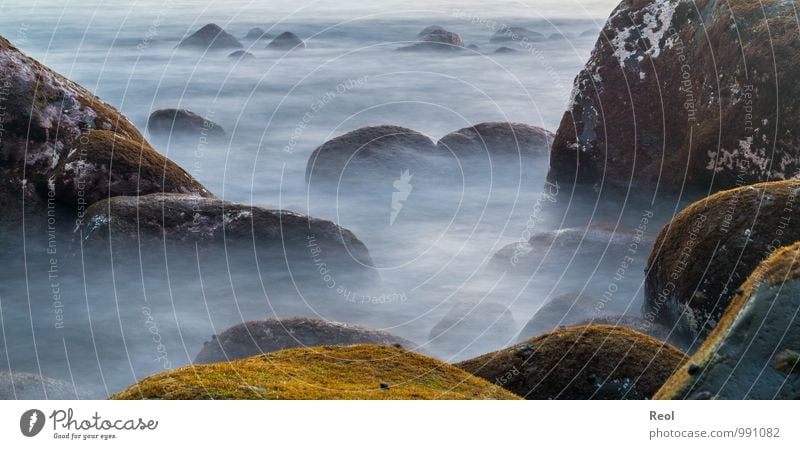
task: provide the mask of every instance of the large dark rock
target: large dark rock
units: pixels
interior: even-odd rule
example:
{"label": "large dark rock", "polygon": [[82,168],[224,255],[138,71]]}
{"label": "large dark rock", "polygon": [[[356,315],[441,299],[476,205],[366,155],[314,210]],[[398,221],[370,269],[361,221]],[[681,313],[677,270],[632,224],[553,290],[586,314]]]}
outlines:
{"label": "large dark rock", "polygon": [[309,239],[313,239],[327,257],[332,258],[344,257],[355,264],[371,264],[367,247],[351,232],[331,222],[281,210],[275,210],[226,202],[213,198],[176,194],[155,194],[136,197],[118,196],[98,202],[89,207],[81,230],[83,238],[88,241],[135,242],[144,243],[150,241],[159,243],[217,246],[226,245],[232,249],[238,246],[253,247],[266,254],[276,256],[270,251],[296,251],[308,254]]}
{"label": "large dark rock", "polygon": [[224,130],[220,125],[189,110],[185,109],[161,109],[153,112],[150,116],[148,122],[148,132],[155,139],[162,141],[168,140],[171,136],[177,140],[193,140],[195,144],[204,141],[220,141],[224,139],[226,135]]}
{"label": "large dark rock", "polygon": [[426,157],[438,155],[439,151],[430,138],[410,129],[387,125],[360,128],[330,140],[314,150],[308,161],[306,169],[306,181],[311,184],[318,182],[332,181],[336,183],[340,181],[367,182],[386,180],[390,181],[406,170],[424,166]]}
{"label": "large dark rock", "polygon": [[115,196],[132,196],[166,192],[192,194],[208,197],[214,196],[174,162],[165,158],[141,141],[137,142],[109,131],[94,130],[84,133],[76,146],[65,159],[55,177],[56,198],[62,203],[73,205],[77,208],[82,204],[90,205],[98,201]]}
{"label": "large dark rock", "polygon": [[[23,54],[0,36],[0,88],[3,108],[0,150],[0,225],[18,226],[23,216],[23,199],[25,204],[26,226],[29,231],[46,225],[46,214],[53,210],[66,217],[65,223],[81,216],[89,204],[87,197],[126,195],[160,192],[189,192],[200,195],[210,195],[203,187],[184,171],[152,149],[133,124],[120,113],[80,86],[70,81]],[[114,167],[110,166],[112,152]]]}
{"label": "large dark rock", "polygon": [[242,48],[243,46],[235,37],[225,31],[217,25],[212,23],[206,25],[191,35],[187,37],[178,44],[178,48],[187,48],[217,50]]}
{"label": "large dark rock", "polygon": [[362,327],[314,318],[286,318],[245,322],[231,327],[220,334],[213,336],[211,341],[207,342],[195,359],[195,363],[212,363],[240,359],[290,348],[331,345],[376,344],[381,345],[400,346],[413,350],[417,347],[409,341],[386,332]]}
{"label": "large dark rock", "polygon": [[800,243],[780,249],[757,267],[737,292],[721,319],[702,346],[684,366],[669,379],[656,395],[657,399],[710,398],[725,399],[800,399],[800,327],[796,321],[800,307]]}
{"label": "large dark rock", "polygon": [[671,328],[690,340],[702,341],[721,319],[736,291],[760,262],[777,248],[800,240],[800,222],[795,213],[800,181],[780,181],[749,186],[721,192],[696,202],[679,213],[659,234],[650,257],[645,286],[645,317]]}
{"label": "large dark rock", "polygon": [[547,157],[554,134],[542,128],[521,123],[507,122],[486,122],[458,130],[447,135],[440,139],[437,145],[444,151],[450,151],[457,157],[467,157],[479,155],[488,155],[492,157],[511,157],[515,158],[542,157]]}
{"label": "large dark rock", "polygon": [[679,338],[673,330],[657,323],[635,316],[625,315],[620,316],[600,316],[573,323],[571,324],[576,326],[587,325],[602,325],[617,326],[629,329],[648,335],[661,341],[667,342],[682,351],[686,351],[689,347],[689,342]]}
{"label": "large dark rock", "polygon": [[666,190],[687,187],[714,191],[754,182],[792,178],[800,173],[800,122],[797,118],[800,90],[794,62],[800,54],[795,2],[787,0],[770,1],[768,7],[748,0],[705,0],[694,2],[675,0],[625,0],[616,8],[608,20],[586,66],[576,78],[570,106],[561,121],[551,153],[550,180],[567,186],[572,183],[593,185],[603,184],[640,191],[646,187]]}
{"label": "large dark rock", "polygon": [[267,45],[267,49],[282,50],[288,50],[306,48],[306,43],[293,33],[286,31],[276,37]]}
{"label": "large dark rock", "polygon": [[687,359],[686,355],[671,346],[649,336],[618,326],[593,325],[563,328],[496,352],[487,354],[454,365],[529,399],[646,399],[652,397],[661,386]]}
{"label": "large dark rock", "polygon": [[504,26],[493,34],[490,40],[491,43],[512,42],[519,42],[523,43],[544,41],[545,37],[543,34],[530,30],[524,27],[514,26]]}

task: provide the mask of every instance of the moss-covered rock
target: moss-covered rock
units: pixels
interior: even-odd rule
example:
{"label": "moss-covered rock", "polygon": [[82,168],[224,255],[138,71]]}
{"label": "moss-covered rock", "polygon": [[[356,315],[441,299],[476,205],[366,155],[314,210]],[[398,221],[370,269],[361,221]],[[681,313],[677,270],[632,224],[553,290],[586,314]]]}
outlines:
{"label": "moss-covered rock", "polygon": [[[26,214],[39,217],[25,221],[30,230],[39,224],[43,226],[47,218],[41,219],[47,209],[58,206],[59,213],[67,216],[69,222],[84,211],[89,202],[76,204],[75,186],[63,187],[69,182],[70,170],[84,161],[110,163],[112,150],[117,167],[83,172],[80,179],[92,185],[98,185],[111,177],[112,185],[102,191],[111,195],[136,193],[128,183],[119,181],[139,178],[145,192],[163,191],[192,192],[202,195],[207,193],[197,182],[167,159],[155,152],[132,123],[120,113],[83,88],[49,69],[21,52],[0,36],[0,90],[3,100],[3,134],[0,143],[0,206],[4,210],[0,217],[0,225],[18,225],[23,215],[23,199]],[[143,160],[144,173],[123,173],[123,170],[138,170],[140,156]],[[89,196],[95,193],[80,188]],[[153,169],[160,166],[162,171],[156,173]]]}
{"label": "moss-covered rock", "polygon": [[166,192],[190,194],[206,197],[213,196],[210,192],[175,163],[161,155],[143,141],[135,141],[110,131],[94,130],[84,133],[77,146],[64,160],[55,179],[56,197],[60,203],[78,208],[81,203],[85,206],[113,196],[132,196]]}
{"label": "moss-covered rock", "polygon": [[798,354],[800,347],[800,327],[797,319],[800,312],[800,242],[776,251],[756,268],[738,290],[715,328],[689,362],[669,379],[656,395],[656,399],[710,398],[729,399],[800,399],[800,369]]}
{"label": "moss-covered rock", "polygon": [[718,193],[694,203],[679,213],[659,234],[650,257],[645,286],[645,318],[672,328],[689,339],[697,339],[699,343],[717,325],[738,287],[743,283],[758,264],[776,249],[800,239],[800,222],[796,214],[800,181],[780,181],[743,187]]}
{"label": "moss-covered rock", "polygon": [[203,348],[195,358],[195,363],[212,363],[235,360],[291,348],[330,345],[349,345],[360,344],[395,345],[414,350],[417,346],[409,341],[386,332],[353,325],[323,320],[318,318],[285,318],[250,321],[235,325],[218,335],[213,336],[211,341],[205,343]]}
{"label": "moss-covered rock", "polygon": [[216,24],[211,23],[204,26],[194,33],[187,37],[178,44],[178,48],[190,48],[204,50],[213,50],[236,49],[244,47],[234,36],[228,33]]}
{"label": "moss-covered rock", "polygon": [[800,121],[797,116],[800,88],[794,62],[800,54],[795,2],[791,0],[769,0],[761,3],[747,0],[623,0],[610,15],[583,70],[576,77],[570,105],[563,117],[552,148],[549,179],[560,184],[613,185],[640,193],[645,188],[715,191],[755,182],[793,178],[800,172]]}
{"label": "moss-covered rock", "polygon": [[115,395],[110,399],[519,399],[501,388],[445,363],[397,347],[369,345],[350,346],[330,346],[290,349],[236,361],[207,365],[194,365],[151,376]]}
{"label": "moss-covered rock", "polygon": [[646,335],[618,326],[593,325],[563,328],[502,350],[459,363],[455,366],[502,386],[526,399],[644,399],[652,397],[658,389],[687,359],[686,355],[669,345]]}

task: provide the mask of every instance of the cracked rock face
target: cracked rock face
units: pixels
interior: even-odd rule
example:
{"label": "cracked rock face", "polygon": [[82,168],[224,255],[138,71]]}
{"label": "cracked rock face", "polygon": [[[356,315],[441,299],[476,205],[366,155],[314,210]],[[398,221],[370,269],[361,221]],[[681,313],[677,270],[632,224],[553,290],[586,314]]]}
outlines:
{"label": "cracked rock face", "polygon": [[776,249],[800,239],[800,221],[796,216],[800,181],[779,181],[738,188],[718,193],[694,203],[679,213],[659,234],[649,259],[645,287],[644,317],[656,322],[674,330],[681,336],[698,344],[718,325],[738,288],[756,267]]}
{"label": "cracked rock face", "polygon": [[777,250],[755,269],[741,287],[715,329],[687,364],[667,381],[656,395],[657,399],[708,398],[723,399],[799,399],[800,394],[800,327],[797,323],[800,305],[800,243]]}
{"label": "cracked rock face", "polygon": [[310,347],[330,345],[374,344],[392,346],[398,345],[413,351],[417,346],[409,341],[386,332],[353,325],[324,320],[317,318],[288,318],[244,322],[231,327],[204,344],[203,348],[195,359],[195,363],[212,363],[240,359],[271,352],[298,347]]}
{"label": "cracked rock face", "polygon": [[800,86],[792,68],[800,51],[794,1],[772,0],[763,4],[747,1],[625,0],[611,14],[584,69],[576,77],[570,105],[561,122],[551,153],[550,181],[624,187],[631,184],[677,190],[682,184],[713,191],[760,181],[788,179],[800,175],[800,123],[796,115]]}
{"label": "cracked rock face", "polygon": [[[129,195],[168,191],[210,195],[199,183],[169,160],[153,150],[134,125],[120,113],[86,90],[23,54],[6,40],[0,36],[0,112],[2,116],[2,132],[0,140],[0,205],[3,209],[0,224],[17,226],[23,216],[23,199],[25,203],[25,214],[44,214],[49,197],[55,198],[61,212],[70,218],[79,216],[92,200],[88,198],[77,199],[82,191],[86,196]],[[105,190],[95,191],[91,188],[105,182]],[[109,165],[113,151],[115,165],[112,173]],[[25,226],[36,226],[39,221],[31,219]],[[142,173],[138,171],[140,159],[144,165]]]}

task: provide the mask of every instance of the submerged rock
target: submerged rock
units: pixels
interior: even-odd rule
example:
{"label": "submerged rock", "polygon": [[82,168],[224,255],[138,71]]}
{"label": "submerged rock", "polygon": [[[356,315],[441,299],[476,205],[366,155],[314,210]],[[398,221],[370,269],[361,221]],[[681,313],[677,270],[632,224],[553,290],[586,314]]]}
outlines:
{"label": "submerged rock", "polygon": [[700,348],[684,366],[669,379],[656,395],[655,399],[681,399],[699,397],[722,399],[800,399],[800,327],[797,323],[797,316],[800,309],[800,242],[778,250],[755,269],[737,292],[717,325]]}
{"label": "submerged rock", "polygon": [[212,141],[219,141],[224,139],[226,135],[224,129],[220,126],[212,121],[186,109],[160,109],[151,114],[148,121],[148,131],[151,136],[160,140],[166,140],[172,137],[176,139],[193,139],[199,143],[203,138]]}
{"label": "submerged rock", "polygon": [[177,48],[188,48],[217,50],[242,48],[243,46],[235,37],[225,31],[217,25],[212,23],[204,26],[200,29],[180,42]]}
{"label": "submerged rock", "polygon": [[491,43],[511,42],[509,41],[518,42],[537,42],[546,40],[543,34],[528,29],[524,27],[514,26],[503,26],[501,29],[494,33],[490,40]]}
{"label": "submerged rock", "polygon": [[503,387],[527,399],[646,399],[652,397],[661,386],[687,359],[686,355],[669,345],[646,335],[617,326],[592,325],[565,328],[534,338],[508,348],[454,364],[458,367]]}
{"label": "submerged rock", "polygon": [[425,157],[438,154],[437,148],[429,138],[417,132],[407,128],[386,125],[360,128],[330,140],[314,150],[308,161],[306,169],[306,181],[310,184],[317,182],[333,181],[337,183],[352,181],[357,183],[390,180],[404,171],[425,165]]}
{"label": "submerged rock", "polygon": [[549,148],[554,135],[550,132],[542,128],[521,123],[507,122],[486,122],[458,130],[443,137],[437,144],[444,151],[451,152],[457,157],[467,157],[488,155],[492,157],[502,157],[525,158],[533,156],[547,157],[549,153]]}
{"label": "submerged rock", "polygon": [[31,373],[0,371],[0,400],[66,400],[93,399],[93,395],[84,389],[60,380],[50,378]]}
{"label": "submerged rock", "polygon": [[793,215],[800,188],[800,181],[782,181],[754,185],[721,192],[696,202],[681,211],[659,234],[650,257],[645,286],[645,318],[675,329],[684,338],[700,343],[720,321],[736,291],[760,262],[779,247],[800,240],[800,221]]}
{"label": "submerged rock", "polygon": [[286,318],[246,322],[236,325],[213,337],[211,341],[206,343],[195,359],[195,363],[213,363],[241,359],[264,353],[268,353],[290,348],[335,345],[371,344],[403,347],[414,350],[417,346],[409,341],[386,332],[362,327],[314,318]]}
{"label": "submerged rock", "polygon": [[267,49],[284,50],[288,50],[305,48],[306,44],[297,36],[293,33],[287,31],[282,33],[276,37],[267,45]]}
{"label": "submerged rock", "polygon": [[248,31],[245,37],[246,40],[250,40],[271,39],[272,35],[267,32],[262,28],[258,27],[254,27]]}
{"label": "submerged rock", "polygon": [[514,394],[445,363],[403,349],[390,346],[356,345],[352,346],[328,346],[290,349],[230,362],[207,365],[194,365],[150,376],[111,397],[111,399],[355,399],[518,399]]}
{"label": "submerged rock", "polygon": [[251,59],[255,58],[255,55],[249,52],[242,50],[238,50],[228,55],[229,58],[236,59]]}
{"label": "submerged rock", "polygon": [[431,347],[449,353],[458,353],[461,358],[473,356],[508,343],[513,335],[516,325],[511,311],[504,305],[493,302],[481,301],[483,302],[458,302],[447,313],[431,330],[429,334]]}
{"label": "submerged rock", "polygon": [[496,49],[493,53],[498,54],[512,54],[519,53],[519,51],[515,49],[508,47],[503,46],[505,47],[500,47]]}
{"label": "submerged rock", "polygon": [[564,185],[576,184],[613,186],[622,189],[674,190],[693,189],[714,191],[761,181],[787,179],[800,174],[800,123],[797,113],[800,96],[793,63],[800,54],[795,2],[784,0],[772,2],[767,9],[747,0],[703,2],[702,6],[683,0],[622,1],[611,15],[585,67],[576,78],[569,110],[564,114],[553,145],[549,180]]}
{"label": "submerged rock", "polygon": [[559,295],[550,299],[540,307],[518,335],[518,340],[526,340],[554,330],[558,328],[573,325],[585,320],[593,318],[599,315],[598,300],[590,295],[573,292]]}
{"label": "submerged rock", "polygon": [[398,48],[399,51],[434,51],[439,50],[443,51],[462,50],[464,47],[464,40],[459,34],[445,30],[443,27],[433,26],[425,29],[418,34],[419,42],[411,45]]}

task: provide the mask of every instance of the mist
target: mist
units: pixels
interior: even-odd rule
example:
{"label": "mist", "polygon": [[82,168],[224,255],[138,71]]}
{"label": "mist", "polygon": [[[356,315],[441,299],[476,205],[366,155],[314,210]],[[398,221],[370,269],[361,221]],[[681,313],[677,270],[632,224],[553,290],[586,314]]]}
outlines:
{"label": "mist", "polygon": [[[209,338],[242,321],[276,317],[313,316],[386,330],[416,343],[415,350],[449,361],[461,360],[514,344],[523,326],[549,298],[572,293],[586,294],[600,302],[624,260],[614,246],[628,248],[643,217],[650,213],[642,243],[603,308],[606,315],[638,315],[642,299],[641,285],[652,238],[688,198],[630,200],[625,197],[587,198],[546,185],[548,157],[450,160],[452,180],[432,170],[412,173],[402,208],[392,201],[392,190],[368,189],[356,193],[335,188],[316,190],[306,183],[306,164],[313,150],[330,139],[363,126],[395,125],[417,130],[435,142],[450,132],[484,121],[522,122],[556,131],[569,101],[573,79],[582,67],[614,2],[546,2],[530,5],[501,1],[488,17],[479,2],[409,3],[321,3],[264,5],[242,2],[136,2],[104,9],[102,1],[84,5],[0,2],[1,33],[25,52],[114,105],[144,132],[150,113],[161,108],[187,108],[223,126],[228,136],[223,142],[205,142],[149,139],[158,151],[175,161],[222,200],[296,212],[332,221],[352,231],[369,249],[374,280],[339,278],[334,288],[322,281],[318,270],[299,271],[257,262],[263,257],[244,247],[220,253],[162,247],[85,247],[65,225],[53,236],[4,233],[0,280],[0,371],[40,373],[75,385],[79,397],[103,398],[152,373],[189,364]],[[254,59],[231,59],[226,52],[181,51],[174,47],[187,34],[212,21],[241,39],[252,26],[261,26],[273,35],[289,29],[307,42],[308,48],[287,53],[265,50],[266,42],[242,41]],[[538,247],[523,266],[510,269],[497,252],[526,243],[534,234],[592,224],[609,231],[598,239],[600,251],[585,253],[553,244]],[[486,316],[476,307],[482,328],[457,338],[431,336],[431,331],[455,304],[499,303],[514,319]],[[454,54],[394,51],[415,41],[418,31],[434,23],[456,32],[479,48]],[[508,54],[491,53],[501,45],[488,43],[496,24],[525,26],[546,35],[563,35]],[[588,230],[579,241],[596,238]]]}

